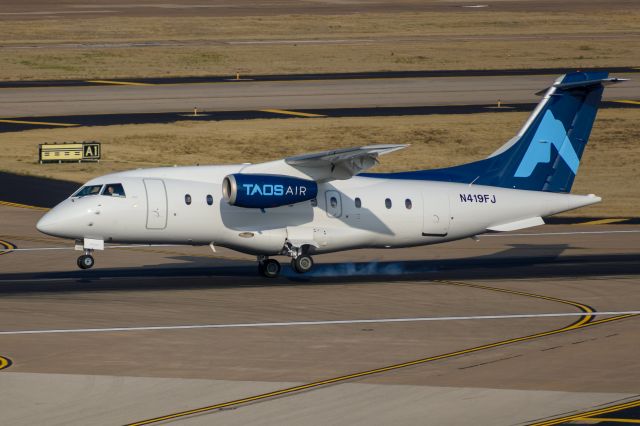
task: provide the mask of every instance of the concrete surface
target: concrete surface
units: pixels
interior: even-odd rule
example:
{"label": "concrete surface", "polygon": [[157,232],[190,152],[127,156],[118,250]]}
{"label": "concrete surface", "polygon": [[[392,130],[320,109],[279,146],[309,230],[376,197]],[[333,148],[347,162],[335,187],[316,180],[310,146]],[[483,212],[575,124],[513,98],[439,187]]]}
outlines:
{"label": "concrete surface", "polygon": [[[318,272],[301,277],[289,271],[279,280],[258,279],[252,258],[222,249],[215,257],[205,248],[111,249],[97,255],[96,270],[75,271],[75,252],[68,250],[17,252],[0,256],[0,331],[392,318],[439,316],[579,312],[573,301],[600,311],[639,310],[640,230],[637,226],[551,226],[527,230],[528,235],[485,237],[478,242],[466,240],[440,246],[395,250],[362,250],[316,257]],[[232,329],[192,329],[14,335],[0,335],[0,355],[10,358],[14,364],[0,372],[0,424],[120,424],[237,399],[283,388],[566,327],[577,318],[549,318],[291,326]],[[515,425],[640,395],[637,316],[626,319],[468,353],[225,410],[174,420],[178,424],[341,424]],[[63,247],[69,244],[37,233],[33,226],[43,212],[0,206],[0,239],[25,247]],[[456,285],[453,281],[548,296],[554,300]]]}
{"label": "concrete surface", "polygon": [[[557,76],[537,76],[407,78],[403,79],[363,79],[312,81],[292,81],[205,83],[147,86],[101,86],[6,88],[0,90],[3,100],[0,106],[0,118],[125,113],[192,111],[195,106],[202,112],[220,110],[224,111],[243,110],[337,108],[362,107],[490,104],[501,100],[503,104],[538,102],[540,98],[535,93],[551,85]],[[610,87],[605,91],[604,100],[640,100],[640,80],[635,79],[623,84]],[[622,78],[636,75],[621,74],[616,76]]]}
{"label": "concrete surface", "polygon": [[408,12],[431,11],[449,12],[459,10],[463,12],[473,12],[474,8],[461,8],[465,5],[484,4],[497,11],[590,11],[615,8],[619,8],[623,10],[637,7],[637,2],[633,0],[591,0],[587,2],[580,0],[567,0],[560,2],[553,0],[485,0],[481,3],[462,1],[440,0],[398,0],[394,1],[376,0],[343,1],[327,0],[232,0],[216,1],[213,5],[202,2],[185,3],[181,2],[159,2],[155,0],[143,0],[133,3],[122,0],[102,0],[83,3],[76,0],[37,0],[27,2],[1,1],[2,9],[0,19],[35,19],[52,18],[63,19],[111,16],[167,16],[171,17],[190,16],[239,16],[293,14],[335,14],[373,12]]}
{"label": "concrete surface", "polygon": [[[586,403],[596,405],[632,396],[624,393],[604,393],[586,392],[581,394],[549,391],[518,391],[482,388],[461,388],[426,386],[354,384],[350,383],[326,388],[290,398],[218,413],[214,416],[198,416],[175,423],[193,425],[225,424],[232,425],[265,424],[265,419],[270,419],[268,423],[281,425],[318,424],[384,425],[393,424],[436,424],[440,425],[521,423],[540,416],[540,406],[562,411],[578,409]],[[17,426],[33,424],[33,418],[45,419],[47,425],[90,424],[120,424],[148,417],[168,409],[189,409],[188,403],[205,406],[211,398],[240,397],[249,392],[265,392],[294,384],[278,382],[249,382],[214,380],[174,379],[54,374],[4,373],[0,379],[12,391],[0,401],[0,422]],[[453,422],[450,415],[452,411],[464,414]]]}

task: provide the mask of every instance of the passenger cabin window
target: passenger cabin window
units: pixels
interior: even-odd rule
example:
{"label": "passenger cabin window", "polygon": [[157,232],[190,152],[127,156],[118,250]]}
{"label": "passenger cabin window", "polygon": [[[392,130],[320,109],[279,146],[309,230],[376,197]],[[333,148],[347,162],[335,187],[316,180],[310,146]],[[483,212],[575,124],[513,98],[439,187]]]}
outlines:
{"label": "passenger cabin window", "polygon": [[330,199],[330,202],[331,208],[336,208],[338,204],[337,198],[332,196]]}
{"label": "passenger cabin window", "polygon": [[406,199],[405,201],[405,205],[406,209],[410,210],[411,208],[412,210],[412,203],[411,199]]}
{"label": "passenger cabin window", "polygon": [[387,209],[390,209],[392,207],[392,203],[390,199],[388,198],[386,199],[385,200],[385,205]]}
{"label": "passenger cabin window", "polygon": [[355,207],[357,208],[361,208],[362,205],[361,200],[360,198],[355,198]]}
{"label": "passenger cabin window", "polygon": [[213,196],[209,194],[209,195],[206,196],[206,201],[209,206],[213,205]]}
{"label": "passenger cabin window", "polygon": [[112,184],[106,184],[102,192],[102,195],[116,197],[126,197],[125,192],[123,187],[122,184],[116,183]]}
{"label": "passenger cabin window", "polygon": [[88,186],[85,186],[80,188],[77,192],[72,195],[74,197],[82,197],[92,195],[97,195],[99,194],[102,187],[102,185],[92,185]]}
{"label": "passenger cabin window", "polygon": [[185,197],[185,201],[186,205],[190,205],[192,201],[191,196],[188,194],[186,194]]}

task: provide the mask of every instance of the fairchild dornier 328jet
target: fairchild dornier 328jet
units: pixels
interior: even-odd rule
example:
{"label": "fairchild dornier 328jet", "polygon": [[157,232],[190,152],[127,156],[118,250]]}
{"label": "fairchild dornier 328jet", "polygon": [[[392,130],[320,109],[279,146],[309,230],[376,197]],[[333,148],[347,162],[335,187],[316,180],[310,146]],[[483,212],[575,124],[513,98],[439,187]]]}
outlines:
{"label": "fairchild dornier 328jet", "polygon": [[313,267],[312,255],[361,248],[393,248],[434,244],[470,237],[490,231],[511,231],[544,224],[543,217],[600,202],[598,196],[569,194],[606,85],[622,81],[602,72],[577,72],[564,75],[554,82],[517,135],[487,158],[474,162],[448,168],[383,174],[363,172],[375,165],[381,155],[401,149],[406,145],[377,145],[302,155],[264,163],[231,165],[143,169],[111,174],[93,179],[42,217],[36,227],[43,233],[76,240],[76,246],[85,252],[76,261],[80,269],[94,266],[93,252],[104,248],[105,243],[217,245],[257,256],[260,274],[273,278],[280,273],[280,263],[270,256],[288,256],[295,271],[303,274]]}

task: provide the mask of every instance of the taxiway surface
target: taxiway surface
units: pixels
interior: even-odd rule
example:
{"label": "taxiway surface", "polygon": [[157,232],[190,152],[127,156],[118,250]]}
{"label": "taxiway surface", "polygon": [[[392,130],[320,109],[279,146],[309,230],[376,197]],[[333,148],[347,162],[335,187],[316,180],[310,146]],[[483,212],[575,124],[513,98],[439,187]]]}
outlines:
{"label": "taxiway surface", "polygon": [[[202,247],[168,247],[111,249],[97,255],[96,270],[76,271],[69,243],[38,234],[33,227],[42,211],[0,206],[3,223],[1,239],[23,248],[49,247],[61,250],[12,252],[0,256],[0,355],[14,363],[0,373],[5,395],[0,401],[0,424],[137,424],[151,424],[170,414],[178,424],[258,424],[268,418],[271,424],[523,424],[640,397],[640,364],[635,352],[639,337],[635,312],[640,306],[640,229],[633,225],[603,226],[548,226],[510,235],[489,236],[437,246],[394,250],[365,250],[317,256],[318,266],[311,275],[298,276],[288,269],[277,281],[257,278],[253,258],[221,249],[215,254]],[[504,318],[419,321],[415,318],[508,315]],[[600,316],[596,311],[618,313]],[[508,317],[531,313],[527,318]],[[540,314],[573,314],[547,317]]]}
{"label": "taxiway surface", "polygon": [[80,18],[91,18],[107,16],[125,16],[136,17],[161,16],[165,17],[204,16],[216,17],[225,16],[244,16],[290,14],[308,14],[323,15],[356,13],[413,12],[432,11],[449,12],[453,10],[474,11],[478,7],[488,7],[497,11],[573,11],[578,10],[589,12],[600,10],[614,6],[624,10],[636,8],[638,3],[633,0],[617,0],[614,5],[608,0],[592,0],[588,2],[580,0],[567,0],[560,2],[553,0],[487,0],[479,5],[464,2],[412,0],[398,0],[393,2],[377,0],[344,1],[326,0],[301,1],[289,0],[230,0],[218,1],[212,4],[202,3],[166,2],[160,3],[155,0],[143,0],[132,3],[122,0],[95,0],[82,5],[72,1],[35,0],[21,3],[10,1],[2,1],[3,10],[0,14],[0,19],[43,19],[50,18],[67,19],[75,17]]}
{"label": "taxiway surface", "polygon": [[[310,109],[392,107],[454,105],[472,105],[492,103],[534,103],[540,100],[535,93],[551,85],[557,76],[490,76],[419,78],[323,80],[239,82],[147,85],[123,85],[11,88],[1,88],[3,101],[0,107],[0,118],[104,114],[116,113],[191,112],[195,106],[201,111],[218,111],[281,109]],[[612,86],[605,91],[604,100],[640,100],[640,80],[634,79],[623,84]],[[633,77],[636,73],[615,75],[620,78]]]}

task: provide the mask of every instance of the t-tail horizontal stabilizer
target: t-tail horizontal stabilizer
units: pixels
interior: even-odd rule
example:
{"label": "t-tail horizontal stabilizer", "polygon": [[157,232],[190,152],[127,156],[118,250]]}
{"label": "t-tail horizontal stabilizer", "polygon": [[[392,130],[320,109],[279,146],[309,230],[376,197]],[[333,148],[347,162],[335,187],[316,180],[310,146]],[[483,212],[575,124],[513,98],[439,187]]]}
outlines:
{"label": "t-tail horizontal stabilizer", "polygon": [[437,169],[381,175],[366,174],[370,176],[403,179],[412,179],[444,181],[520,189],[563,193],[570,192],[575,177],[579,167],[579,163],[590,135],[603,92],[604,86],[624,81],[623,79],[609,78],[607,72],[575,72],[564,75],[546,90],[543,98],[517,135],[486,159],[475,162],[443,169]]}

